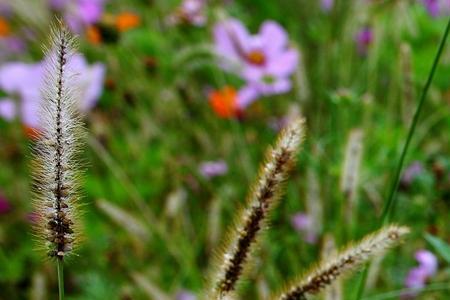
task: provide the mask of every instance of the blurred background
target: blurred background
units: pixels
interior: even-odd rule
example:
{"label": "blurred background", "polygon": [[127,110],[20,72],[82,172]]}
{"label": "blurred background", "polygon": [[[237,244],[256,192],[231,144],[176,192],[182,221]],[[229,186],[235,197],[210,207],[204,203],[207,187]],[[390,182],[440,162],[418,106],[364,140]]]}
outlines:
{"label": "blurred background", "polygon": [[[342,246],[376,229],[412,118],[450,13],[450,0],[320,0],[288,0],[268,1],[246,0],[1,0],[0,5],[0,299],[57,299],[56,266],[37,251],[31,228],[37,217],[31,204],[30,149],[39,133],[38,108],[42,73],[42,46],[47,41],[50,25],[58,16],[79,38],[79,52],[73,60],[73,67],[81,77],[79,107],[86,123],[82,193],[84,241],[65,267],[67,299],[161,299],[194,300],[201,294],[214,255],[252,185],[266,148],[274,142],[278,131],[294,117],[305,116],[307,124],[307,138],[283,198],[271,217],[271,227],[261,241],[252,270],[241,288],[242,299],[265,299],[287,280],[304,271],[324,254],[324,245]],[[411,233],[405,243],[371,265],[364,299],[450,299],[450,47],[446,48],[429,92],[403,169],[393,221],[411,227]],[[354,299],[358,273],[333,287],[342,294],[333,298],[325,292],[324,299]]]}

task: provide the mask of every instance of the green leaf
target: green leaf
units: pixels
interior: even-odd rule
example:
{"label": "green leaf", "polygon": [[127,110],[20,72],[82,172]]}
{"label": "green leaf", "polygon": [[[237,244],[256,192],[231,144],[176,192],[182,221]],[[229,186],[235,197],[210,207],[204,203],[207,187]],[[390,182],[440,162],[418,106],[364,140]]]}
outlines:
{"label": "green leaf", "polygon": [[444,241],[439,238],[434,236],[427,233],[425,233],[425,238],[432,246],[436,251],[439,254],[446,260],[446,262],[450,264],[450,245],[448,244]]}

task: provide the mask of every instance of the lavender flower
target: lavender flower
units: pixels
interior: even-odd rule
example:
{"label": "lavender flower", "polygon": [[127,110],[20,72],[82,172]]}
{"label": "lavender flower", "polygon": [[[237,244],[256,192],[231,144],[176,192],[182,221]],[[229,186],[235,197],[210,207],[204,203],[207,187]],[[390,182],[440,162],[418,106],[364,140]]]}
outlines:
{"label": "lavender flower", "polygon": [[411,165],[407,167],[403,174],[401,178],[401,182],[402,186],[409,186],[415,179],[419,175],[424,171],[424,169],[422,163],[418,161],[414,161]]}
{"label": "lavender flower", "polygon": [[298,232],[302,234],[303,234],[305,242],[312,244],[316,243],[318,238],[314,228],[313,227],[314,223],[310,216],[304,213],[296,213],[291,219],[291,223],[294,229]]}
{"label": "lavender flower", "polygon": [[367,26],[359,30],[359,31],[356,35],[355,39],[357,47],[358,53],[362,56],[368,55],[367,54],[369,46],[372,44],[374,38],[372,28],[368,26]]}
{"label": "lavender flower", "polygon": [[186,290],[180,290],[182,291],[178,292],[175,298],[177,300],[196,300],[197,298],[194,294]]}
{"label": "lavender flower", "polygon": [[9,201],[1,194],[0,195],[0,215],[2,215],[8,213],[11,209],[11,205]]}
{"label": "lavender flower", "polygon": [[14,101],[8,98],[2,98],[4,99],[0,100],[0,117],[4,118],[5,120],[9,121],[13,120],[16,115],[16,109]]}
{"label": "lavender flower", "polygon": [[185,23],[191,24],[197,26],[203,26],[206,24],[205,5],[206,4],[204,0],[184,0],[181,4],[172,15],[169,16],[168,20],[169,24],[175,25]]}
{"label": "lavender flower", "polygon": [[[12,62],[0,66],[0,89],[7,93],[8,97],[0,99],[0,116],[8,120],[12,119],[17,113],[20,117],[25,125],[34,128],[39,128],[38,106],[40,105],[41,97],[40,91],[42,86],[42,79],[44,68],[44,62],[30,64],[19,62]],[[94,106],[102,93],[105,70],[104,65],[99,63],[89,66],[82,55],[77,54],[69,61],[68,65],[75,73],[80,74],[79,78],[80,84],[80,99],[79,108],[82,112],[86,112]],[[17,98],[19,105],[19,109],[15,108],[13,98]]]}
{"label": "lavender flower", "polygon": [[440,16],[447,15],[450,13],[450,1],[448,0],[422,0],[422,2],[429,15],[435,18]]}
{"label": "lavender flower", "polygon": [[[245,27],[239,20],[233,19],[229,19],[216,25],[214,29],[215,48],[218,55],[222,57],[221,65],[225,70],[234,72],[241,76],[247,83],[245,87],[241,90],[242,98],[240,106],[245,107],[252,103],[258,96],[263,95],[281,94],[287,92],[291,89],[291,83],[289,76],[296,70],[298,61],[298,52],[294,49],[288,47],[288,38],[287,34],[279,24],[273,21],[266,21],[261,25],[259,33],[255,35],[250,35]],[[237,68],[229,68],[230,61],[236,64]]]}
{"label": "lavender flower", "polygon": [[326,12],[330,12],[332,9],[334,5],[334,0],[321,0],[321,7],[322,11]]}
{"label": "lavender flower", "polygon": [[200,164],[199,171],[202,175],[202,176],[206,178],[210,178],[226,174],[228,171],[228,167],[225,161],[221,160],[217,160],[219,161],[212,161],[204,162]]}
{"label": "lavender flower", "polygon": [[437,259],[435,255],[429,251],[425,250],[420,250],[416,252],[415,257],[419,264],[419,266],[412,268],[409,272],[405,280],[405,286],[408,288],[413,289],[413,291],[405,293],[402,297],[402,299],[413,299],[425,286],[428,279],[433,276],[437,272],[438,266]]}
{"label": "lavender flower", "polygon": [[72,31],[76,33],[81,33],[86,27],[95,23],[99,21],[103,13],[104,6],[105,0],[49,0],[49,4],[52,9],[62,12],[64,16],[64,20]]}

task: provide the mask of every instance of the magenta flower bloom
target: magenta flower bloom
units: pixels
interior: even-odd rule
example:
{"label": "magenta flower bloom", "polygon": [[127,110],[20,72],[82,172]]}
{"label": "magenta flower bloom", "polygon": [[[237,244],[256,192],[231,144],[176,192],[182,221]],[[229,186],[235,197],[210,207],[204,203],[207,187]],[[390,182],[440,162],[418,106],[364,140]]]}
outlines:
{"label": "magenta flower bloom", "polygon": [[0,215],[8,213],[12,208],[10,203],[1,193],[0,195]]}
{"label": "magenta flower bloom", "polygon": [[357,47],[358,53],[363,56],[367,55],[368,49],[369,47],[372,43],[374,38],[372,29],[368,26],[366,26],[359,31],[356,36],[355,39]]}
{"label": "magenta flower bloom", "polygon": [[88,26],[94,24],[100,20],[103,13],[105,0],[49,0],[49,4],[52,9],[62,12],[64,16],[64,19],[68,26],[73,32],[77,33],[81,33]]}
{"label": "magenta flower bloom", "polygon": [[307,243],[314,244],[316,243],[318,238],[315,230],[313,227],[313,221],[310,216],[304,213],[297,213],[291,217],[291,223],[294,229],[298,232],[302,234],[303,238]]}
{"label": "magenta flower bloom", "polygon": [[[30,64],[19,62],[13,62],[4,64],[0,67],[0,89],[7,93],[8,97],[0,98],[0,116],[8,120],[10,120],[18,115],[26,126],[34,128],[39,128],[39,120],[38,111],[41,98],[40,90],[41,90],[44,65],[44,62]],[[80,100],[79,107],[81,112],[86,112],[95,105],[102,92],[105,73],[105,68],[103,64],[97,63],[91,66],[88,65],[84,57],[80,54],[76,54],[68,61],[68,68],[79,76],[75,77],[79,85]]]}
{"label": "magenta flower bloom", "polygon": [[322,11],[326,12],[330,12],[332,9],[334,5],[334,0],[321,0],[321,7]]}
{"label": "magenta flower bloom", "polygon": [[[260,95],[266,95],[279,94],[287,92],[291,89],[290,75],[296,70],[298,62],[298,52],[294,49],[288,47],[288,36],[282,27],[277,23],[273,21],[266,21],[261,25],[259,33],[255,35],[249,34],[247,30],[241,22],[235,19],[230,19],[216,25],[214,29],[215,48],[218,55],[222,58],[221,65],[223,69],[234,72],[241,76],[247,83],[241,92],[244,96],[240,104],[242,108],[246,107]],[[230,63],[234,64],[235,68],[230,67]]]}
{"label": "magenta flower bloom", "polygon": [[168,20],[169,24],[175,25],[183,23],[187,23],[196,26],[200,27],[205,25],[207,20],[205,13],[205,9],[206,1],[204,0],[184,0],[181,4],[172,15],[169,16]]}
{"label": "magenta flower bloom", "polygon": [[218,176],[225,175],[228,171],[228,166],[225,161],[221,160],[217,160],[219,161],[210,161],[201,163],[199,167],[199,171],[202,176],[206,178],[212,178]]}
{"label": "magenta flower bloom", "polygon": [[422,2],[429,15],[435,18],[440,16],[447,15],[450,13],[450,0],[423,0]]}
{"label": "magenta flower bloom", "polygon": [[405,286],[413,290],[402,295],[402,299],[414,299],[417,294],[425,287],[427,281],[430,277],[434,276],[438,268],[438,264],[437,259],[435,255],[429,251],[425,250],[420,250],[416,252],[415,257],[419,264],[419,266],[412,268],[408,273],[405,279]]}

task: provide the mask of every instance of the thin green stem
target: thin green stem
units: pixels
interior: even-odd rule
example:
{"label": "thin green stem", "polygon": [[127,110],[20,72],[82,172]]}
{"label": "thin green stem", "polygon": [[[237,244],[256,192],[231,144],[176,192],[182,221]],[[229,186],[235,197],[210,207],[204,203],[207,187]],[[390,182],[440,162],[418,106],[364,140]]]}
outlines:
{"label": "thin green stem", "polygon": [[[450,19],[449,19],[443,36],[441,40],[425,85],[423,89],[407,136],[406,141],[403,147],[390,190],[389,195],[384,207],[380,221],[381,226],[390,222],[395,211],[396,199],[396,195],[400,180],[400,178],[406,156],[413,136],[415,132],[422,109],[436,70],[440,60],[450,29]],[[357,291],[356,300],[360,300],[363,294],[367,279],[367,276],[369,265],[366,265],[361,277]]]}
{"label": "thin green stem", "polygon": [[58,258],[57,261],[57,266],[58,280],[59,296],[59,300],[64,300],[64,283],[63,264],[63,260],[62,258]]}

